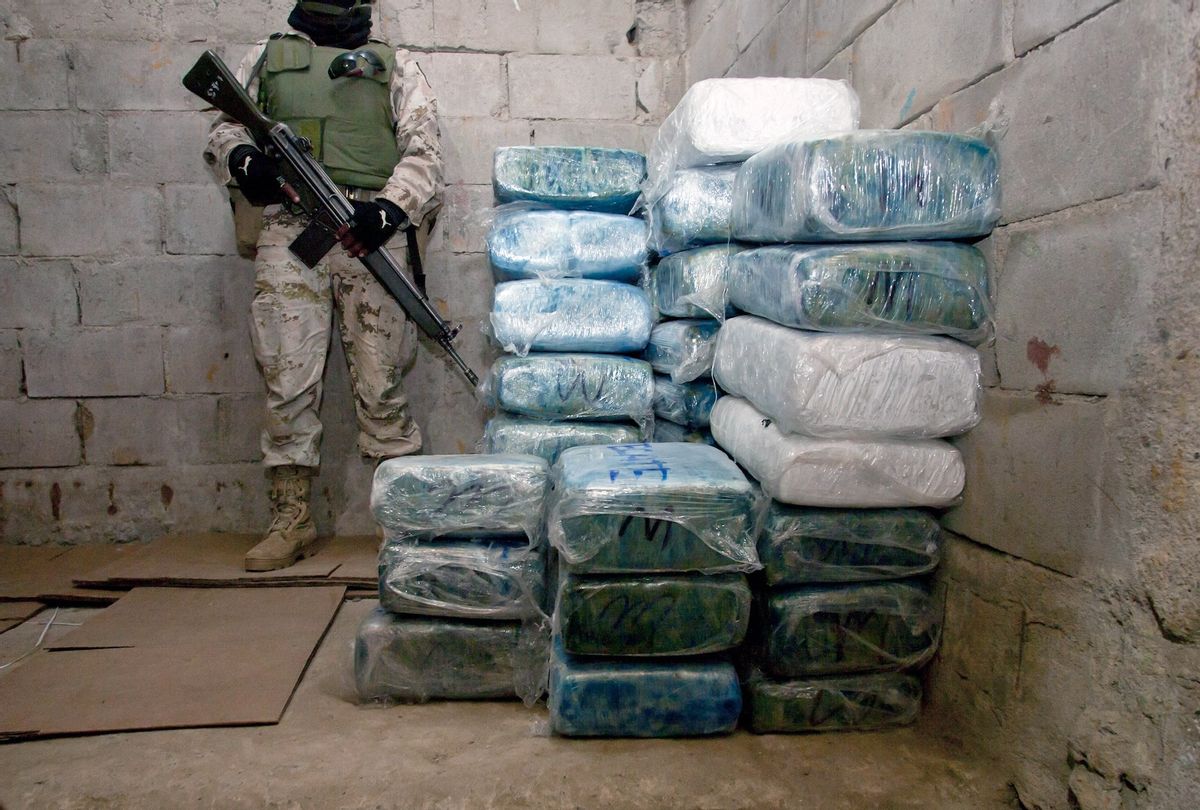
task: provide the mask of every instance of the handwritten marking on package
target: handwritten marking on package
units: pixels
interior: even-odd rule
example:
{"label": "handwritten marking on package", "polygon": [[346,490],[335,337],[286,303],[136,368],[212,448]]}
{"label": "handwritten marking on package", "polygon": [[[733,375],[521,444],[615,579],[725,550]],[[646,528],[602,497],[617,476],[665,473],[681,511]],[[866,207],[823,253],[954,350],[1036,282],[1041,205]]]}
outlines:
{"label": "handwritten marking on package", "polygon": [[622,474],[630,474],[636,479],[641,479],[646,473],[656,473],[661,476],[662,481],[668,480],[670,468],[665,462],[655,456],[653,447],[647,443],[622,445],[610,445],[607,449],[619,457],[617,466],[609,468],[609,481],[616,481]]}

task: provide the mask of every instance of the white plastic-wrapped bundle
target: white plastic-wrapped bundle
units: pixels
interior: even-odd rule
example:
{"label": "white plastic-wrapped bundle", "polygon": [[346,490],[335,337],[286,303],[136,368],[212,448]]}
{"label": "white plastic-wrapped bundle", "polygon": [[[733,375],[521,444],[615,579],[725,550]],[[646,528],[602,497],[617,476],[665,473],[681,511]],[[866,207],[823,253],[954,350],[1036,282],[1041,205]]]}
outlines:
{"label": "white plastic-wrapped bundle", "polygon": [[649,300],[641,288],[623,283],[583,279],[513,281],[497,285],[490,319],[493,337],[507,352],[523,355],[530,351],[624,353],[638,352],[646,347],[655,320]]}
{"label": "white plastic-wrapped bundle", "polygon": [[976,345],[992,334],[986,260],[977,248],[959,243],[936,241],[832,245],[776,245],[741,251],[729,261],[727,280],[729,302],[741,310],[790,327],[821,331],[948,335]]}
{"label": "white plastic-wrapped bundle", "polygon": [[517,204],[498,208],[487,238],[489,260],[497,281],[526,279],[574,277],[637,283],[647,262],[647,224],[637,217],[582,211],[564,211]]}
{"label": "white plastic-wrapped bundle", "polygon": [[712,408],[717,398],[716,388],[710,380],[702,380],[686,383],[675,383],[668,377],[656,376],[653,406],[656,416],[681,426],[694,429],[708,426]]}
{"label": "white plastic-wrapped bundle", "polygon": [[733,228],[735,239],[764,243],[852,241],[888,241],[969,237],[987,234],[1000,218],[999,166],[995,150],[982,140],[952,133],[885,130],[870,130],[808,140],[792,140],[767,148],[744,163],[734,184]]}
{"label": "white plastic-wrapped bundle", "polygon": [[565,209],[576,209],[625,214],[631,210],[639,194],[639,186],[645,174],[645,156],[629,150],[592,147],[560,146],[513,146],[498,148],[494,154],[493,171],[493,190],[498,203],[533,202]]}
{"label": "white plastic-wrapped bundle", "polygon": [[740,163],[676,171],[672,176],[665,194],[646,210],[650,233],[650,247],[662,257],[692,247],[730,242],[732,235],[732,199],[734,182]]}
{"label": "white plastic-wrapped bundle", "polygon": [[485,453],[519,453],[537,455],[553,464],[563,450],[578,446],[634,443],[642,440],[641,430],[633,425],[579,421],[549,421],[500,415],[489,420],[485,427],[483,440]]}
{"label": "white plastic-wrapped bundle", "polygon": [[653,202],[662,196],[673,172],[678,169],[741,161],[783,138],[802,138],[857,129],[859,113],[858,99],[848,82],[819,79],[772,78],[710,78],[693,84],[660,128],[647,160],[648,179],[644,190],[646,199]]}
{"label": "white plastic-wrapped bundle", "polygon": [[724,391],[748,400],[786,432],[832,438],[932,438],[958,435],[979,423],[980,363],[977,351],[950,338],[817,333],[791,329],[754,316],[740,316],[727,321],[719,333],[714,361],[714,378]]}
{"label": "white plastic-wrapped bundle", "polygon": [[806,506],[847,507],[948,506],[954,503],[964,487],[965,470],[958,450],[945,441],[926,439],[890,439],[878,440],[822,439],[782,433],[772,420],[743,399],[726,396],[719,399],[711,414],[711,432],[718,443],[761,484],[764,492],[780,502]]}
{"label": "white plastic-wrapped bundle", "polygon": [[654,375],[649,363],[638,359],[612,355],[572,353],[535,353],[524,357],[504,356],[495,362],[484,384],[485,399],[494,407],[517,415],[550,420],[632,420],[643,425],[651,420],[654,392]]}
{"label": "white plastic-wrapped bundle", "polygon": [[675,254],[663,259],[649,271],[646,282],[646,287],[652,303],[661,315],[679,318],[712,318],[721,319],[733,313],[728,302],[727,287],[732,258],[741,248],[731,245],[713,245]]}
{"label": "white plastic-wrapped bundle", "polygon": [[672,382],[683,383],[710,376],[720,323],[712,320],[686,319],[659,323],[651,332],[645,356],[655,371],[669,375]]}

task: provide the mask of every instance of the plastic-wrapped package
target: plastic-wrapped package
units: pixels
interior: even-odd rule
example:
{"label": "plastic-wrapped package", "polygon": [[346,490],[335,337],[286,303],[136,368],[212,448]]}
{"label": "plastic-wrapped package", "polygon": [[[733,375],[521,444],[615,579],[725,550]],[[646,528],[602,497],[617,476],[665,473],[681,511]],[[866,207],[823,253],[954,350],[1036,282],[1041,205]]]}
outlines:
{"label": "plastic-wrapped package", "polygon": [[791,329],[754,316],[740,316],[729,320],[720,330],[713,363],[713,376],[724,391],[747,399],[786,432],[826,438],[932,438],[958,435],[974,427],[980,421],[981,374],[979,352],[957,341],[939,337],[817,333]]}
{"label": "plastic-wrapped package", "polygon": [[525,280],[502,283],[496,286],[492,313],[490,318],[493,337],[507,352],[523,355],[532,350],[616,353],[636,353],[646,347],[655,318],[648,298],[640,287],[624,283],[583,279],[559,279],[555,280]]}
{"label": "plastic-wrapped package", "polygon": [[992,334],[986,260],[974,246],[937,241],[924,243],[881,243],[831,246],[781,245],[740,251],[728,264],[728,298],[739,309],[789,327],[820,331],[881,332],[909,334],[946,335],[977,345]]}
{"label": "plastic-wrapped package", "polygon": [[541,513],[549,482],[549,466],[544,459],[529,455],[477,455],[412,456],[385,460],[375,470],[370,501],[372,513],[390,540],[424,538],[470,530],[525,531],[531,545],[541,541]]}
{"label": "plastic-wrapped package", "polygon": [[954,504],[965,483],[964,465],[958,450],[945,441],[924,439],[821,439],[782,433],[772,420],[741,398],[723,396],[713,408],[710,428],[715,440],[762,485],[763,491],[777,501],[804,506],[873,508],[915,506],[945,507]]}
{"label": "plastic-wrapped package", "polygon": [[627,515],[606,514],[602,515],[586,515],[563,519],[564,534],[571,539],[582,536],[586,539],[598,536],[610,538],[590,559],[568,566],[572,572],[583,574],[625,574],[691,572],[714,573],[741,571],[745,564],[731,559],[710,547],[695,533],[677,523],[665,520]]}
{"label": "plastic-wrapped package", "polygon": [[729,242],[732,237],[732,196],[735,177],[740,163],[676,171],[671,177],[665,193],[646,212],[650,230],[650,247],[662,257],[688,248]]}
{"label": "plastic-wrapped package", "polygon": [[632,425],[578,421],[548,421],[506,416],[496,416],[485,424],[483,440],[484,451],[488,453],[516,453],[538,455],[553,464],[563,450],[577,446],[635,443],[643,439],[641,430]]}
{"label": "plastic-wrapped package", "polygon": [[657,372],[668,374],[673,382],[685,383],[711,375],[718,334],[722,324],[712,320],[686,319],[662,322],[655,326],[651,332],[645,354],[646,359]]}
{"label": "plastic-wrapped package", "polygon": [[758,549],[767,584],[772,587],[829,582],[852,582],[897,579],[927,573],[935,568],[940,560],[940,525],[931,513],[915,509],[819,509],[771,503],[758,542]]}
{"label": "plastic-wrapped package", "polygon": [[712,446],[717,446],[711,433],[706,429],[692,430],[684,426],[664,420],[654,422],[654,441],[661,443],[675,443],[680,442],[705,444]]}
{"label": "plastic-wrapped package", "polygon": [[518,415],[549,420],[617,420],[630,419],[643,424],[651,418],[654,393],[654,374],[648,363],[639,359],[610,355],[571,353],[537,353],[522,357],[500,357],[493,365],[484,387],[485,397],[493,406]]}
{"label": "plastic-wrapped package", "polygon": [[666,190],[676,169],[741,161],[784,138],[802,138],[857,129],[859,116],[859,101],[850,84],[842,80],[772,78],[727,78],[703,80],[692,85],[660,128],[647,160],[648,175],[644,197],[651,202],[658,200]]}
{"label": "plastic-wrapped package", "polygon": [[890,241],[970,237],[988,234],[1000,217],[999,161],[993,148],[982,140],[952,133],[890,130],[867,130],[828,137],[790,141],[769,147],[743,163],[734,184],[733,227],[735,239],[765,243],[848,241]]}
{"label": "plastic-wrapped package", "polygon": [[496,281],[524,279],[573,277],[637,283],[648,260],[646,223],[641,219],[627,216],[583,211],[564,211],[517,204],[497,209],[487,240],[489,259]]}
{"label": "plastic-wrapped package", "polygon": [[712,318],[723,319],[734,311],[728,305],[727,280],[732,258],[741,248],[735,245],[722,244],[690,250],[664,258],[649,271],[646,286],[651,302],[661,315],[685,318]]}
{"label": "plastic-wrapped package", "polygon": [[501,203],[522,202],[542,203],[556,208],[626,214],[633,208],[646,168],[645,157],[640,153],[628,150],[591,147],[561,146],[511,146],[498,148],[494,154],[493,171],[493,188],[496,200]]}
{"label": "plastic-wrapped package", "polygon": [[717,398],[716,388],[710,380],[701,380],[685,383],[677,383],[665,376],[655,376],[653,407],[656,416],[681,426],[694,429],[706,427],[709,423],[712,408]]}
{"label": "plastic-wrapped package", "polygon": [[[607,545],[619,542],[621,523],[606,516],[628,516],[669,521],[687,529],[739,571],[759,569],[755,544],[757,490],[721,450],[701,444],[646,443],[625,445],[577,447],[564,451],[554,469],[553,493],[546,523],[552,542],[568,565],[580,566],[598,555]],[[605,520],[585,521],[571,520],[587,516],[603,516]]]}
{"label": "plastic-wrapped package", "polygon": [[922,692],[920,681],[914,676],[902,673],[876,673],[866,675],[833,677],[786,681],[775,681],[753,676],[746,685],[744,716],[749,730],[756,733],[790,733],[853,730],[869,730],[909,724],[915,721],[920,711]]}
{"label": "plastic-wrapped package", "polygon": [[533,633],[516,622],[479,622],[428,617],[401,616],[378,609],[367,616],[358,631],[355,646],[355,676],[358,693],[363,700],[392,700],[402,702],[422,702],[434,699],[463,699],[534,698],[541,691],[540,672],[545,666],[538,661],[536,645],[527,646]]}
{"label": "plastic-wrapped package", "polygon": [[586,737],[633,737],[656,738],[710,735],[729,733],[734,729],[742,707],[741,688],[733,665],[725,661],[706,659],[677,662],[583,659],[568,655],[556,644],[551,658],[548,705],[552,730],[559,735]]}
{"label": "plastic-wrapped package", "polygon": [[919,665],[933,657],[940,638],[940,616],[935,602],[925,590],[905,582],[807,587],[771,592],[766,601],[764,669],[778,679],[875,671],[895,671]]}
{"label": "plastic-wrapped package", "polygon": [[385,610],[396,613],[482,619],[518,619],[539,617],[544,602],[546,574],[544,549],[513,544],[507,537],[456,540],[442,540],[431,542],[394,541],[385,544],[380,553],[380,604]]}

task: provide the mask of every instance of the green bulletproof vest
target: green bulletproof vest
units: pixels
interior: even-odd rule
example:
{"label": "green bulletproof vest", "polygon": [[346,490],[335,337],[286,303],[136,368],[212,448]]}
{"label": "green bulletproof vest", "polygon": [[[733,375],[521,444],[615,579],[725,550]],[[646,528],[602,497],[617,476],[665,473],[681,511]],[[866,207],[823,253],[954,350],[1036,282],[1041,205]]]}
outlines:
{"label": "green bulletproof vest", "polygon": [[348,52],[344,49],[316,46],[302,37],[286,35],[269,39],[260,83],[260,103],[266,115],[289,126],[297,134],[312,141],[314,155],[335,183],[379,191],[384,187],[400,158],[396,142],[389,85],[395,66],[394,52],[386,46],[372,42],[360,48],[374,51],[388,68],[383,74],[370,77],[345,77],[334,80],[328,77],[328,66],[338,56]]}

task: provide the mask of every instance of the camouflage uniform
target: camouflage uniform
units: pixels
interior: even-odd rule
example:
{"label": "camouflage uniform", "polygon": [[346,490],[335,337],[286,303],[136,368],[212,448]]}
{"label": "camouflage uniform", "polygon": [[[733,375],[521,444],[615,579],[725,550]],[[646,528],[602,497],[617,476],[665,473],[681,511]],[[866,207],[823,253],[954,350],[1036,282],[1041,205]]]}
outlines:
{"label": "camouflage uniform", "polygon": [[[382,458],[416,453],[421,447],[421,434],[410,414],[401,378],[416,356],[416,333],[400,307],[357,259],[351,259],[337,246],[311,271],[291,255],[287,248],[303,228],[302,220],[279,206],[267,207],[256,260],[256,290],[252,308],[253,346],[268,389],[268,418],[261,442],[267,467],[294,465],[313,468],[319,465],[321,383],[336,309],[355,394],[360,450],[369,457]],[[397,49],[389,88],[400,160],[384,188],[358,199],[380,197],[398,205],[418,228],[441,204],[443,166],[435,97],[420,68],[405,49]],[[205,156],[221,183],[229,183],[228,159],[235,148],[253,142],[244,127],[221,116],[211,131]],[[244,57],[236,74],[245,85],[265,51],[267,40],[261,41]],[[407,259],[403,232],[389,246],[399,262]],[[247,87],[253,98],[258,94],[258,76]]]}

